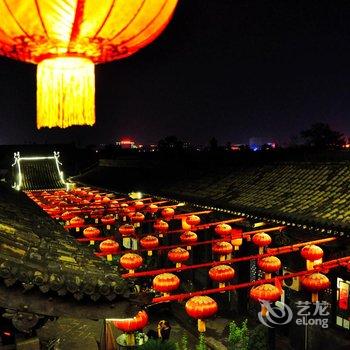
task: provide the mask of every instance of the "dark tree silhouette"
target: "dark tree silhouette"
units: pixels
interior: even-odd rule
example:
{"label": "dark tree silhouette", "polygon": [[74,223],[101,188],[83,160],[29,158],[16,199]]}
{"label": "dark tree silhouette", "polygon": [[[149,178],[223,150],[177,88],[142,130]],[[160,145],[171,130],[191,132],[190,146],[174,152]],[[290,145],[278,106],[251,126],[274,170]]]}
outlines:
{"label": "dark tree silhouette", "polygon": [[311,125],[310,129],[305,130],[300,132],[302,139],[306,140],[305,141],[306,145],[317,148],[338,148],[345,144],[345,140],[343,134],[337,131],[331,129],[329,125],[324,123],[316,123]]}
{"label": "dark tree silhouette", "polygon": [[176,136],[168,136],[163,139],[161,139],[158,143],[158,148],[160,151],[167,152],[178,152],[183,151],[183,141],[179,140]]}

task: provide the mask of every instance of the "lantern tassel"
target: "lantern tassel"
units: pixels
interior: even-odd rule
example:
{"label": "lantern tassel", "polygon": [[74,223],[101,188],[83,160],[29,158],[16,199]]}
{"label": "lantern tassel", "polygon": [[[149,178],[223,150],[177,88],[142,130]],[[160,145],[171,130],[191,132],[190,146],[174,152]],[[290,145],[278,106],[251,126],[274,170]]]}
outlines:
{"label": "lantern tassel", "polygon": [[206,325],[204,320],[200,319],[198,319],[198,331],[202,333],[206,331]]}
{"label": "lantern tassel", "polygon": [[73,125],[94,125],[95,121],[95,113],[94,100],[95,90],[94,65],[92,61],[86,58],[78,57],[57,57],[43,60],[38,64],[37,73],[37,125],[38,129],[45,127],[51,128],[54,127],[66,128]]}

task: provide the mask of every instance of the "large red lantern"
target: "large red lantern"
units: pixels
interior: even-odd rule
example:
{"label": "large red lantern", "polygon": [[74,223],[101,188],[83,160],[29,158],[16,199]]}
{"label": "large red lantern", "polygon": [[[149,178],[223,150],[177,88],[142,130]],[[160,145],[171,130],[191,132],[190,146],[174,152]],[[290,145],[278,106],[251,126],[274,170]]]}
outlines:
{"label": "large red lantern", "polygon": [[330,282],[328,278],[328,277],[323,274],[319,273],[313,273],[313,274],[306,276],[301,279],[301,283],[305,289],[312,293],[312,302],[317,302],[318,300],[318,293],[330,287]]}
{"label": "large red lantern", "polygon": [[186,218],[186,223],[192,227],[193,228],[201,222],[199,221],[201,221],[199,216],[195,215],[191,215],[187,217]]}
{"label": "large red lantern", "polygon": [[158,206],[155,204],[151,204],[147,207],[147,211],[151,213],[152,214],[158,213],[157,212],[158,210]]}
{"label": "large red lantern", "polygon": [[129,224],[126,224],[119,227],[119,233],[124,237],[129,237],[135,234],[135,230],[134,226]]}
{"label": "large red lantern", "polygon": [[224,242],[217,242],[212,245],[212,252],[215,254],[219,255],[219,257],[220,261],[224,261],[226,259],[226,255],[227,255],[231,254],[233,250],[233,246],[230,243],[226,242],[222,241]]}
{"label": "large red lantern", "polygon": [[218,310],[218,306],[216,302],[211,298],[207,296],[195,296],[187,301],[185,307],[186,311],[189,316],[198,320],[198,332],[205,332],[206,328],[205,319],[210,317],[214,315]]}
{"label": "large red lantern", "polygon": [[252,239],[253,243],[259,247],[259,254],[263,254],[264,250],[264,247],[268,246],[272,241],[271,236],[268,235],[268,234],[261,232],[263,233],[258,233],[254,235]]}
{"label": "large red lantern", "polygon": [[78,233],[80,229],[84,224],[84,219],[77,216],[75,217],[71,218],[69,223],[71,227],[75,228]]}
{"label": "large red lantern", "polygon": [[138,313],[135,317],[131,318],[123,319],[114,319],[113,322],[116,328],[120,329],[121,330],[125,333],[126,333],[126,344],[131,347],[135,346],[135,337],[134,332],[141,330],[148,324],[148,316],[147,314],[144,310],[139,312]]}
{"label": "large red lantern", "polygon": [[74,217],[75,217],[75,213],[74,213],[67,211],[65,212],[61,215],[61,219],[64,221],[66,221],[66,222],[70,220]]}
{"label": "large red lantern", "polygon": [[114,254],[118,252],[119,250],[119,244],[113,240],[109,239],[106,240],[101,242],[99,246],[101,252],[107,254],[107,261],[112,261],[112,254]]}
{"label": "large red lantern", "polygon": [[268,256],[270,257],[266,257],[259,259],[258,258],[257,264],[260,269],[265,272],[265,278],[267,279],[271,278],[271,273],[275,273],[280,270],[281,266],[281,262],[280,259],[274,256]]}
{"label": "large red lantern", "polygon": [[101,223],[104,225],[106,225],[107,230],[110,230],[112,224],[113,226],[116,222],[116,220],[114,216],[115,215],[109,214],[104,216],[101,219]]}
{"label": "large red lantern", "polygon": [[324,252],[323,252],[322,248],[316,245],[308,245],[304,247],[303,247],[301,251],[301,255],[306,259],[306,264],[307,270],[312,270],[315,262],[322,263],[322,260]]}
{"label": "large red lantern", "polygon": [[126,253],[121,257],[120,262],[121,266],[129,270],[129,273],[134,273],[135,269],[139,268],[142,265],[143,261],[142,257],[140,255],[133,253]]}
{"label": "large red lantern", "polygon": [[134,206],[136,210],[140,210],[144,207],[144,203],[141,201],[136,201],[135,203],[134,201]]}
{"label": "large red lantern", "polygon": [[220,224],[215,227],[215,231],[218,235],[223,236],[227,236],[231,234],[232,228],[230,225],[226,224]]}
{"label": "large red lantern", "polygon": [[141,222],[142,223],[144,221],[145,217],[142,213],[138,212],[137,212],[133,214],[132,215],[130,218],[131,222],[135,224],[135,226],[139,227]]}
{"label": "large red lantern", "polygon": [[209,276],[213,281],[218,282],[219,282],[219,288],[225,287],[225,282],[232,280],[234,278],[235,272],[233,268],[227,265],[219,265],[212,267],[209,271]]}
{"label": "large red lantern", "polygon": [[176,267],[181,267],[181,264],[189,259],[189,252],[185,249],[178,247],[177,248],[171,249],[168,253],[168,259],[173,262],[176,263]]}
{"label": "large red lantern", "polygon": [[122,0],[114,1],[80,0],[69,1],[57,0],[28,1],[8,0],[0,4],[1,21],[0,26],[0,55],[32,63],[38,64],[37,75],[37,127],[68,127],[72,125],[93,125],[95,121],[94,97],[95,93],[94,78],[94,64],[120,59],[131,55],[154,40],[167,25],[178,0]]}
{"label": "large red lantern", "polygon": [[157,220],[154,224],[153,226],[155,230],[159,235],[159,237],[163,237],[163,234],[168,231],[169,227],[168,223],[162,220]]}
{"label": "large red lantern", "polygon": [[157,275],[153,280],[153,289],[164,294],[164,296],[168,296],[170,292],[175,290],[179,288],[180,283],[180,279],[175,275],[171,273],[164,273]]}
{"label": "large red lantern", "polygon": [[[267,283],[252,288],[250,291],[250,297],[255,300],[259,302],[261,301],[270,302],[274,302],[280,299],[282,292],[282,290],[271,284]],[[267,307],[263,304],[261,304],[261,312],[262,316],[266,316],[268,311]]]}
{"label": "large red lantern", "polygon": [[91,245],[94,244],[94,238],[98,237],[100,235],[100,231],[99,229],[95,227],[89,226],[83,230],[83,235],[90,240],[90,243]]}
{"label": "large red lantern", "polygon": [[147,235],[140,240],[140,245],[141,243],[142,248],[147,249],[148,256],[152,256],[152,250],[159,246],[159,241],[157,237],[151,235]]}
{"label": "large red lantern", "polygon": [[180,235],[180,239],[182,243],[184,243],[189,244],[187,247],[186,249],[189,250],[191,250],[191,246],[190,244],[193,243],[197,242],[198,239],[197,234],[191,231],[186,231]]}

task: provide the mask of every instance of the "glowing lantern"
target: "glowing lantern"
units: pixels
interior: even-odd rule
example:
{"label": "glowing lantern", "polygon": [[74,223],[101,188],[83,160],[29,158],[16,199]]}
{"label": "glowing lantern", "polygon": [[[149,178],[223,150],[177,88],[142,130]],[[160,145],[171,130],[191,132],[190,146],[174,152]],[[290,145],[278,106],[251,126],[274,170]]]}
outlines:
{"label": "glowing lantern", "polygon": [[130,219],[131,219],[131,222],[135,224],[135,226],[139,227],[142,222],[144,221],[145,217],[142,213],[138,212],[136,212],[136,213],[132,215]]}
{"label": "glowing lantern", "polygon": [[8,0],[0,4],[1,21],[0,26],[0,51],[2,55],[31,63],[38,64],[37,77],[37,127],[68,127],[72,125],[91,125],[95,123],[94,92],[94,64],[120,59],[131,55],[154,40],[167,25],[178,0],[134,0],[104,1],[92,0],[66,1],[60,0],[28,1]]}
{"label": "glowing lantern", "polygon": [[220,236],[227,236],[231,234],[232,228],[230,225],[226,224],[220,224],[215,227],[215,232]]}
{"label": "glowing lantern", "polygon": [[[271,284],[266,283],[252,288],[250,291],[250,297],[255,300],[259,302],[261,301],[268,302],[274,302],[280,299],[282,292],[282,290]],[[268,309],[267,308],[264,304],[261,304],[261,314],[263,317],[267,316]]]}
{"label": "glowing lantern", "polygon": [[136,201],[134,204],[135,209],[138,210],[142,209],[144,207],[144,203],[141,201]]}
{"label": "glowing lantern", "polygon": [[129,247],[130,243],[130,236],[132,236],[135,234],[135,230],[134,226],[129,224],[126,224],[119,227],[119,232],[123,238],[123,244],[125,247]]}
{"label": "glowing lantern", "polygon": [[115,327],[121,330],[125,333],[126,333],[126,345],[131,347],[135,346],[135,336],[134,332],[141,330],[148,324],[148,317],[147,313],[143,310],[144,311],[139,311],[137,315],[136,316],[132,318],[122,319],[117,319],[113,320]]}
{"label": "glowing lantern", "polygon": [[118,252],[119,250],[119,244],[113,240],[109,239],[106,240],[101,242],[99,246],[101,252],[106,253],[107,255],[107,259],[108,261],[112,261],[112,254],[114,254]]}
{"label": "glowing lantern", "polygon": [[183,248],[177,247],[178,248],[171,249],[168,253],[168,259],[173,262],[176,263],[176,267],[181,267],[181,264],[189,259],[189,252]]}
{"label": "glowing lantern", "polygon": [[301,279],[301,283],[305,289],[312,293],[312,302],[317,302],[318,300],[318,293],[321,291],[326,289],[330,287],[330,282],[327,276],[324,275],[320,273],[313,273],[313,274],[306,276]]}
{"label": "glowing lantern", "polygon": [[199,224],[200,222],[201,221],[199,216],[195,215],[191,215],[186,218],[186,223],[192,227],[192,228]]}
{"label": "glowing lantern", "polygon": [[77,216],[75,217],[73,217],[70,221],[70,226],[73,226],[71,227],[76,228],[76,231],[79,232],[80,226],[81,228],[84,224],[84,219]]}
{"label": "glowing lantern", "polygon": [[151,256],[152,254],[152,250],[159,246],[159,241],[157,237],[150,235],[146,235],[148,236],[143,237],[140,241],[141,246],[145,249],[147,249],[148,256]]}
{"label": "glowing lantern", "polygon": [[75,218],[75,213],[74,213],[68,211],[64,212],[61,216],[61,219],[67,222],[68,221],[72,219],[74,216]]}
{"label": "glowing lantern", "polygon": [[322,260],[324,252],[323,252],[322,248],[316,245],[308,245],[304,247],[303,247],[301,251],[301,255],[306,259],[306,264],[307,270],[312,270],[315,262],[320,263],[322,263]]}
{"label": "glowing lantern", "polygon": [[101,218],[104,214],[104,209],[100,208],[102,209],[96,209],[91,211],[90,214],[90,218],[91,218],[95,219],[95,223],[98,223],[99,218]]}
{"label": "glowing lantern", "polygon": [[106,225],[107,230],[110,230],[112,224],[113,225],[114,225],[116,221],[114,216],[110,214],[109,215],[103,216],[101,219],[102,224],[105,225]]}
{"label": "glowing lantern", "polygon": [[134,273],[135,269],[139,268],[142,265],[143,261],[142,257],[140,255],[132,253],[127,253],[123,255],[120,260],[120,263],[123,268],[128,269],[130,274]]}
{"label": "glowing lantern", "polygon": [[232,228],[231,233],[231,243],[236,251],[240,249],[239,248],[243,243],[243,239],[242,237],[243,231],[242,229]]}
{"label": "glowing lantern", "polygon": [[47,210],[47,211],[50,216],[54,218],[58,218],[59,217],[61,213],[61,209],[58,207],[54,207]]}
{"label": "glowing lantern", "polygon": [[218,282],[219,282],[219,288],[225,287],[225,282],[226,282],[233,279],[235,274],[235,272],[233,268],[227,265],[219,265],[212,267],[209,271],[209,276],[213,281]]}
{"label": "glowing lantern", "polygon": [[219,255],[219,257],[220,261],[224,261],[226,257],[226,255],[231,254],[233,250],[233,248],[231,244],[227,242],[216,242],[212,247],[212,252],[215,254]]}
{"label": "glowing lantern", "polygon": [[267,279],[271,278],[271,273],[276,273],[281,267],[281,263],[280,259],[274,256],[268,256],[270,257],[266,257],[259,259],[258,258],[257,264],[260,269],[265,272],[265,278]]}
{"label": "glowing lantern", "polygon": [[163,234],[168,231],[169,226],[168,223],[162,220],[157,220],[154,224],[153,226],[155,230],[159,235],[159,237],[163,237]]}
{"label": "glowing lantern", "polygon": [[164,219],[164,220],[168,221],[172,219],[174,217],[174,213],[175,213],[174,209],[170,207],[167,207],[162,210],[161,214]]}
{"label": "glowing lantern", "polygon": [[180,279],[175,275],[170,273],[164,273],[157,275],[153,280],[153,289],[164,294],[164,296],[170,295],[169,294],[169,292],[173,291],[179,288],[180,283]]}
{"label": "glowing lantern", "polygon": [[[180,239],[182,243],[190,244],[196,242],[197,242],[198,236],[197,238],[197,234],[191,231],[186,231],[180,235]],[[187,250],[191,250],[191,246],[189,244],[187,247]]]}
{"label": "glowing lantern", "polygon": [[207,296],[196,296],[189,299],[186,303],[185,308],[188,315],[193,318],[198,319],[198,332],[205,332],[206,330],[205,319],[210,317],[214,315],[218,310],[218,306],[216,302],[211,298]]}
{"label": "glowing lantern", "polygon": [[151,213],[152,214],[158,213],[157,212],[158,210],[158,206],[155,204],[151,204],[147,207],[147,211]]}
{"label": "glowing lantern", "polygon": [[264,233],[258,233],[254,235],[252,239],[253,243],[259,247],[259,254],[263,254],[264,250],[264,247],[268,246],[272,241],[271,237],[268,234]]}
{"label": "glowing lantern", "polygon": [[90,243],[91,245],[94,244],[94,238],[98,237],[100,235],[100,231],[99,229],[95,227],[89,226],[83,230],[83,235],[90,240]]}

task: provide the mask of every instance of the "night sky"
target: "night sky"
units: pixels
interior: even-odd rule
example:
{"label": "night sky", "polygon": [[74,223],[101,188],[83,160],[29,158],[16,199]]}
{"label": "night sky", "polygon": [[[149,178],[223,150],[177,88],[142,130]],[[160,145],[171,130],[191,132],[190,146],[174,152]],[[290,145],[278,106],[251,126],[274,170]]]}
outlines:
{"label": "night sky", "polygon": [[258,0],[180,0],[172,22],[162,35],[148,47],[126,59],[96,66],[96,100],[97,124],[93,127],[76,127],[64,130],[51,130],[37,131],[35,124],[35,78],[36,66],[4,58],[0,58],[0,144],[71,142],[75,140],[79,144],[110,143],[124,136],[130,136],[140,143],[156,142],[165,135],[174,135],[197,144],[206,144],[213,135],[222,143],[229,141],[238,143],[247,142],[250,136],[266,136],[284,142],[315,122],[327,122],[335,129],[350,136],[350,3],[346,1],[330,0],[270,1]]}

